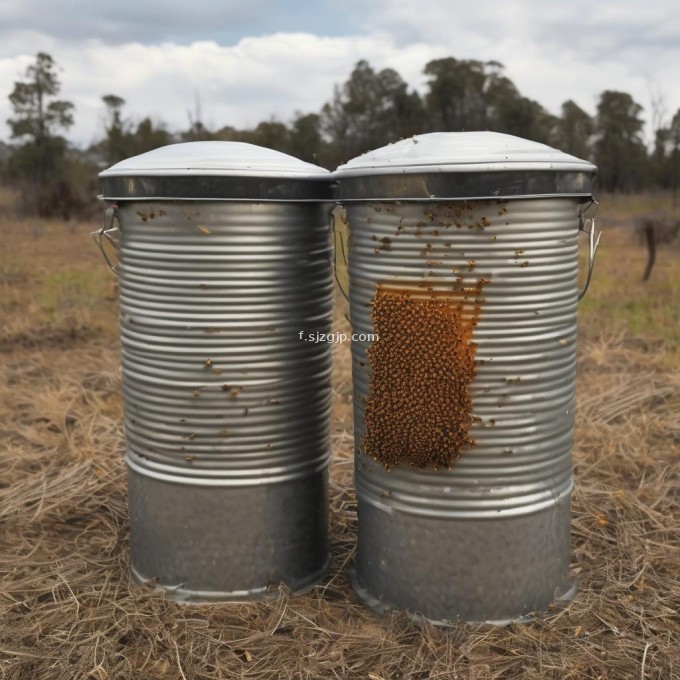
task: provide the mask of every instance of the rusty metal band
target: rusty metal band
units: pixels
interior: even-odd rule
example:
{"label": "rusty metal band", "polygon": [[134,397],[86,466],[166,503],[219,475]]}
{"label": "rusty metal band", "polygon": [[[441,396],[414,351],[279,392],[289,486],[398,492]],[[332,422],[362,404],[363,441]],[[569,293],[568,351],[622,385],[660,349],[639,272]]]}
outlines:
{"label": "rusty metal band", "polygon": [[239,177],[224,175],[194,175],[142,175],[138,176],[120,175],[110,175],[100,177],[102,196],[108,200],[194,200],[217,201],[313,202],[333,201],[336,197],[336,185],[323,175],[317,180],[308,178],[302,179],[271,177]]}
{"label": "rusty metal band", "polygon": [[351,202],[373,200],[426,201],[464,199],[470,200],[483,199],[570,197],[591,197],[593,192],[594,172],[568,171],[505,170],[503,171],[440,173],[397,173],[373,175],[349,175],[345,171],[339,179],[338,201]]}

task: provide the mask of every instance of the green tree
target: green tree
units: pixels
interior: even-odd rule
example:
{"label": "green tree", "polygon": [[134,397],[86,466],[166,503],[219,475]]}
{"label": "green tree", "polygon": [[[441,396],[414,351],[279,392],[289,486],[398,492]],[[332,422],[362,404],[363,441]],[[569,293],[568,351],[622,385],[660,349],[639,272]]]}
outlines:
{"label": "green tree", "polygon": [[138,155],[169,144],[174,141],[173,136],[165,127],[165,125],[161,122],[154,123],[148,116],[138,123],[137,128],[130,134],[131,144],[131,155]]}
{"label": "green tree", "polygon": [[458,60],[452,57],[430,61],[425,67],[424,73],[428,78],[428,92],[425,99],[429,121],[429,129],[439,131],[465,131],[484,130],[487,126],[486,86],[489,75],[485,63],[474,60]]}
{"label": "green tree", "polygon": [[24,179],[30,179],[39,184],[50,174],[56,172],[65,152],[65,141],[57,134],[61,130],[67,130],[73,123],[74,105],[70,102],[56,98],[61,88],[55,63],[50,55],[41,52],[37,54],[35,62],[26,69],[25,80],[16,82],[9,98],[14,115],[7,122],[11,130],[11,137],[18,140],[22,145],[14,154],[14,161],[11,165],[17,175]]}
{"label": "green tree", "polygon": [[17,141],[7,165],[7,174],[19,189],[19,210],[24,213],[36,213],[42,216],[61,215],[67,218],[80,201],[67,180],[70,171],[66,140],[59,134],[73,125],[73,103],[57,98],[61,88],[56,65],[51,56],[41,52],[26,70],[24,80],[16,82],[9,98],[13,114],[7,121],[11,131],[11,137]]}
{"label": "green tree", "polygon": [[652,172],[656,183],[663,188],[671,188],[673,197],[673,207],[677,206],[677,194],[680,183],[680,109],[675,113],[669,125],[660,124],[655,131],[654,148],[651,155]]}
{"label": "green tree", "polygon": [[[106,107],[104,124],[105,132],[105,138],[94,147],[104,156],[107,163],[113,164],[129,157],[138,155],[173,142],[174,138],[162,122],[154,122],[151,118],[147,117],[135,124],[123,116],[124,99],[116,95],[111,94],[101,97]],[[184,138],[191,133],[184,133]]]}
{"label": "green tree", "polygon": [[674,115],[670,128],[669,139],[670,150],[669,154],[670,168],[670,185],[673,190],[673,206],[676,207],[678,203],[678,199],[677,195],[680,184],[680,108]]}
{"label": "green tree", "polygon": [[631,191],[641,188],[645,183],[645,173],[647,169],[647,154],[642,138],[643,120],[640,116],[643,110],[642,106],[635,102],[629,93],[614,91],[604,91],[600,96],[595,123],[595,134],[594,153],[597,166],[600,186],[608,191]]}
{"label": "green tree", "polygon": [[251,137],[248,141],[257,145],[283,152],[288,153],[290,149],[290,132],[288,128],[284,123],[274,120],[260,122],[257,126],[251,133]]}
{"label": "green tree", "polygon": [[322,138],[320,124],[320,115],[312,113],[306,114],[297,113],[290,126],[290,153],[295,156],[307,162],[321,164],[326,160],[326,146]]}
{"label": "green tree", "polygon": [[286,153],[291,153],[291,131],[284,123],[274,120],[260,122],[256,127],[251,129],[239,130],[229,126],[224,127],[214,134],[214,138],[223,141],[234,141],[252,144],[272,149]]}
{"label": "green tree", "polygon": [[680,186],[680,108],[673,117],[670,125],[668,128],[660,130],[657,136],[661,135],[663,142],[663,156],[660,160],[663,176],[663,186],[672,189],[673,205],[674,209],[678,204],[678,189]]}
{"label": "green tree", "polygon": [[512,81],[503,74],[503,65],[495,61],[460,60],[451,57],[428,62],[423,72],[429,77],[427,94],[425,99],[428,117],[427,129],[459,131],[491,130],[516,135],[543,142],[549,142],[556,120],[536,102],[522,96]]}
{"label": "green tree", "polygon": [[410,92],[407,85],[395,70],[387,69],[377,72],[364,60],[357,63],[348,80],[341,88],[336,86],[333,100],[322,107],[320,124],[321,131],[328,144],[327,162],[332,166],[369,150],[422,131],[423,119],[423,105],[417,92]]}
{"label": "green tree", "polygon": [[123,119],[122,111],[126,100],[116,95],[110,94],[102,97],[106,109],[104,126],[106,135],[101,146],[107,164],[114,164],[132,155],[132,143],[129,123]]}
{"label": "green tree", "polygon": [[215,139],[214,133],[207,129],[201,120],[195,119],[197,120],[190,120],[190,127],[185,131],[180,134],[181,140],[185,142],[198,141],[210,141]]}
{"label": "green tree", "polygon": [[594,125],[592,117],[571,100],[562,103],[561,116],[557,122],[554,144],[562,150],[580,158],[587,159],[590,155],[590,143]]}
{"label": "green tree", "polygon": [[514,83],[502,73],[503,66],[495,61],[488,64],[491,68],[485,90],[487,109],[487,119],[488,129],[495,131],[514,135],[543,143],[549,143],[554,134],[557,119],[549,113],[537,102],[521,95]]}

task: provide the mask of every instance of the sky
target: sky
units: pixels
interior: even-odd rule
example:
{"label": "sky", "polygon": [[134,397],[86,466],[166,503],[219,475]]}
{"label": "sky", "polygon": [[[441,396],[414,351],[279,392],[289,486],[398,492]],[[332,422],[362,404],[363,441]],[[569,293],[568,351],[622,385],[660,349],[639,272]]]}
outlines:
{"label": "sky", "polygon": [[114,94],[126,99],[125,114],[134,122],[148,116],[174,130],[186,129],[198,113],[208,129],[251,127],[264,120],[290,121],[296,112],[316,112],[332,98],[334,85],[345,82],[357,60],[366,59],[375,69],[394,68],[415,89],[424,92],[423,68],[429,60],[446,57],[499,61],[523,95],[536,100],[555,115],[568,98],[593,115],[601,92],[608,89],[629,92],[644,108],[643,117],[651,124],[654,99],[660,115],[668,121],[680,107],[680,2],[676,0],[443,0],[192,0],[87,0],[0,0],[0,141],[11,141],[6,119],[12,115],[7,97],[39,50],[50,54],[60,68],[61,98],[75,103],[75,123],[65,136],[77,146],[85,147],[103,137],[104,95]]}

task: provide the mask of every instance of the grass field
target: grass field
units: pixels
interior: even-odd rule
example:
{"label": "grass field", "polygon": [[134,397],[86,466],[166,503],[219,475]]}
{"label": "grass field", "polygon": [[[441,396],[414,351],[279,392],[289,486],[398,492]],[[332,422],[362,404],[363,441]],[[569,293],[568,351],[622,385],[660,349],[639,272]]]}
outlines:
{"label": "grass field", "polygon": [[[578,401],[572,531],[572,571],[580,590],[568,606],[537,617],[534,622],[502,628],[466,625],[445,629],[416,625],[400,613],[379,619],[360,606],[346,578],[356,539],[356,503],[351,481],[352,457],[351,383],[349,345],[335,345],[331,514],[332,570],[325,582],[302,597],[288,594],[273,602],[182,607],[158,592],[133,586],[128,575],[128,522],[124,464],[116,286],[87,233],[97,225],[16,220],[0,215],[0,415],[0,677],[14,680],[251,678],[464,679],[593,679],[670,680],[680,677],[680,246],[660,250],[650,283],[640,284],[646,254],[631,236],[631,213],[653,204],[654,197],[604,197],[599,224],[605,231],[592,286],[579,311]],[[346,325],[339,296],[337,329]]]}

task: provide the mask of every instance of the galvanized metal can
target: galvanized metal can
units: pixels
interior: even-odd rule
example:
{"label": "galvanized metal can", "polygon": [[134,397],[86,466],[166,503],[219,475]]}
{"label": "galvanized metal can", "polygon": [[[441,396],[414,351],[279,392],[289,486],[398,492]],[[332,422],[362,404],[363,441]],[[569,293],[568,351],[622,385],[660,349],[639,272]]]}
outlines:
{"label": "galvanized metal can", "polygon": [[355,334],[377,334],[377,339],[352,343],[355,428],[355,469],[359,530],[354,586],[363,600],[377,612],[394,607],[443,625],[458,620],[504,622],[546,609],[554,599],[569,596],[570,497],[573,485],[571,458],[574,426],[577,289],[577,236],[588,220],[584,208],[592,202],[593,165],[539,144],[503,134],[485,133],[426,133],[354,159],[336,171],[340,200],[347,206],[351,326]]}
{"label": "galvanized metal can", "polygon": [[132,573],[139,582],[153,581],[176,599],[195,601],[262,597],[276,593],[280,582],[296,592],[322,579],[328,567],[327,473],[330,453],[331,357],[329,344],[304,341],[308,334],[330,331],[332,291],[327,215],[333,192],[329,172],[286,155],[244,143],[204,142],[168,146],[121,162],[100,174],[103,194],[119,224],[107,225],[95,236],[115,241],[119,247],[122,370],[130,513]]}

